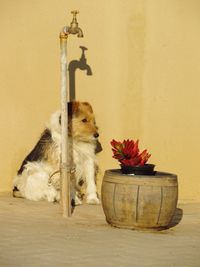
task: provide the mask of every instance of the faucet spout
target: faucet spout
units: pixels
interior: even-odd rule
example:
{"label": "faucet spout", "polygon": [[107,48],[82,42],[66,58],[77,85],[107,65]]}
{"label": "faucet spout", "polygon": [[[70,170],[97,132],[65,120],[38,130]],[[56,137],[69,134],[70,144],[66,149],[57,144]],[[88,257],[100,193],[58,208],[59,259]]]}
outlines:
{"label": "faucet spout", "polygon": [[92,71],[89,65],[88,64],[85,66],[86,72],[86,73],[88,76],[92,75]]}
{"label": "faucet spout", "polygon": [[83,37],[83,33],[81,29],[82,28],[78,28],[78,32],[77,37],[82,38]]}

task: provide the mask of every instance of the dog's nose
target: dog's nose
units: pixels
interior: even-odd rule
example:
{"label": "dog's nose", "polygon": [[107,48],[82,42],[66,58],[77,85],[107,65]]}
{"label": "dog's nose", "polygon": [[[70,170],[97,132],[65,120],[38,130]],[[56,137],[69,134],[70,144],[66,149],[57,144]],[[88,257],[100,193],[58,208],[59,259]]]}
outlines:
{"label": "dog's nose", "polygon": [[98,138],[99,136],[98,132],[97,134],[96,132],[94,135],[95,138]]}

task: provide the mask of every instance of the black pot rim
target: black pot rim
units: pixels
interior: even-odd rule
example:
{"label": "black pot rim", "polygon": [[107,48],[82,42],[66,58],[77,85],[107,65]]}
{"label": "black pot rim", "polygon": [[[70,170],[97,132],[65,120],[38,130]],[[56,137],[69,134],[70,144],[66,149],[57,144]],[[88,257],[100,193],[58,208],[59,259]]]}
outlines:
{"label": "black pot rim", "polygon": [[127,174],[144,175],[155,175],[156,172],[154,170],[155,165],[153,164],[147,164],[140,166],[142,165],[134,166],[129,166],[121,164],[120,163],[121,167],[121,170],[123,174]]}
{"label": "black pot rim", "polygon": [[132,168],[135,169],[133,168],[138,169],[153,168],[156,166],[154,164],[150,164],[138,165],[133,166],[129,165],[120,164],[121,168],[122,167]]}

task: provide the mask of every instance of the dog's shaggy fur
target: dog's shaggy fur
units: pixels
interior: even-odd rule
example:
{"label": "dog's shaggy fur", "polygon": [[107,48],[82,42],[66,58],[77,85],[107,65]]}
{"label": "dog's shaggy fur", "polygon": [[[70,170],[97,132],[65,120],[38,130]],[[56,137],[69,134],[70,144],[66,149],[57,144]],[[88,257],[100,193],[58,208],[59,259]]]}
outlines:
{"label": "dog's shaggy fur", "polygon": [[[24,160],[14,180],[13,196],[18,196],[37,201],[45,198],[48,202],[59,201],[60,197],[60,174],[59,170],[60,166],[61,142],[61,113],[58,111],[52,115],[47,125],[47,127],[42,134],[40,139],[34,148]],[[98,142],[98,129],[96,125],[92,108],[90,104],[86,102],[68,102],[69,126],[69,143],[72,151],[69,153],[73,157],[69,160],[74,163],[75,171],[75,186],[77,193],[75,199],[76,204],[81,204],[81,200],[78,196],[78,192],[81,184],[86,183],[86,202],[90,204],[99,204],[97,193],[95,178],[96,174],[96,159],[95,152]]]}

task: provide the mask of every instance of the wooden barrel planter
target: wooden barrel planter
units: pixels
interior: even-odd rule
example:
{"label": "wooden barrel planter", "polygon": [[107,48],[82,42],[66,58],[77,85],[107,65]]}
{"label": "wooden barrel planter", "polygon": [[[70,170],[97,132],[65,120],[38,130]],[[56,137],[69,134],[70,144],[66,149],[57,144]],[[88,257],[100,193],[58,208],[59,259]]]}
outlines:
{"label": "wooden barrel planter", "polygon": [[108,223],[115,227],[133,229],[152,229],[159,230],[167,228],[174,214],[177,205],[178,195],[178,185],[177,176],[173,174],[161,172],[156,172],[155,176],[141,175],[130,175],[122,174],[120,170],[106,170],[104,176],[102,186],[102,206]]}

